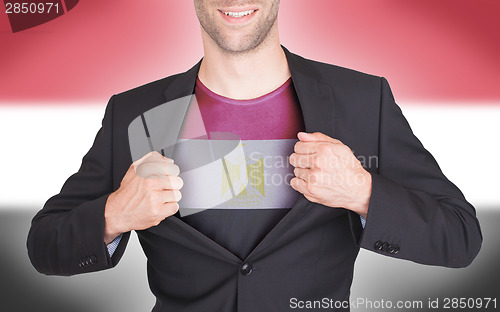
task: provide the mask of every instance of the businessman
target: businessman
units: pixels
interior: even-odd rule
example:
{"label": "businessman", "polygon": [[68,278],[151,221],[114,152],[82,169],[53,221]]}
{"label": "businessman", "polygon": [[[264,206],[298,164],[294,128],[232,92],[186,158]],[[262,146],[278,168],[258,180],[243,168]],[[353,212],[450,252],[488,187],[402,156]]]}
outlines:
{"label": "businessman", "polygon": [[[132,230],[136,231],[148,261],[148,276],[151,289],[157,300],[152,311],[292,311],[291,298],[310,302],[326,298],[333,302],[348,302],[355,260],[360,247],[388,256],[425,264],[464,268],[471,263],[479,251],[482,237],[475,211],[456,186],[444,176],[434,159],[414,135],[394,100],[387,81],[383,78],[301,58],[280,45],[277,25],[280,0],[195,0],[194,5],[201,27],[204,55],[201,61],[188,71],[112,96],[107,106],[101,127],[78,172],[68,179],[59,194],[51,197],[33,219],[27,242],[29,256],[35,268],[45,274],[72,275],[112,268],[120,261]],[[245,157],[235,164],[234,158],[222,157],[217,170],[194,169],[188,172],[192,153],[180,144],[171,152],[164,152],[163,147],[181,142],[203,140],[214,143],[226,140],[220,133],[234,134]],[[243,192],[234,192],[238,178],[247,177]],[[221,205],[208,205],[212,196],[227,196]],[[346,305],[333,305],[319,310],[350,310]],[[256,177],[272,176],[282,183],[268,183]],[[141,140],[134,140],[136,124],[141,125]],[[136,144],[144,144],[152,149],[137,153]],[[177,115],[159,114],[160,110],[175,111]],[[184,207],[198,212],[182,214]],[[273,162],[269,159],[286,159],[287,163]],[[159,145],[158,137],[169,138]]]}

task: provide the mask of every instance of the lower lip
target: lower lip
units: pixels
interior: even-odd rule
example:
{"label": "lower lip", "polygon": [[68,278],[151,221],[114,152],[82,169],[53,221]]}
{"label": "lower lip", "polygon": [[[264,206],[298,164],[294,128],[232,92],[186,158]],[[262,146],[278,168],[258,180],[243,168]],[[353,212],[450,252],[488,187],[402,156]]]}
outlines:
{"label": "lower lip", "polygon": [[243,17],[236,18],[231,16],[227,15],[220,11],[219,12],[222,16],[225,22],[232,24],[242,24],[247,22],[252,19],[258,10],[256,10],[250,14]]}

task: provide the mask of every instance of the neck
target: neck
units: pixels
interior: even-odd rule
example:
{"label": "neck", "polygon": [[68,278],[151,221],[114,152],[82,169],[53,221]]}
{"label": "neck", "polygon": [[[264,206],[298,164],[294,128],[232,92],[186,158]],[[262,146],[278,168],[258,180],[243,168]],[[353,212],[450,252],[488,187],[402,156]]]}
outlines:
{"label": "neck", "polygon": [[286,56],[280,44],[277,31],[271,32],[267,38],[254,50],[242,53],[230,53],[220,48],[202,29],[202,34],[204,49],[204,55],[198,75],[203,84],[213,92],[226,97],[234,99],[252,99],[271,92],[276,89],[289,79],[291,75],[288,66]]}

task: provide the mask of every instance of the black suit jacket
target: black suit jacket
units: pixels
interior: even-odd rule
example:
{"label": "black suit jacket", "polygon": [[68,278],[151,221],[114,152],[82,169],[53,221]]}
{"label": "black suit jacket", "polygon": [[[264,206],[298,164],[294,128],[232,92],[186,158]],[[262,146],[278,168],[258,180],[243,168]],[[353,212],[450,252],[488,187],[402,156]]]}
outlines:
{"label": "black suit jacket", "polygon": [[[153,311],[290,311],[290,299],[317,300],[324,298],[343,300],[349,297],[354,262],[360,247],[390,256],[425,264],[460,267],[469,265],[480,249],[482,238],[474,208],[465,200],[459,189],[443,175],[435,160],[414,135],[393,98],[387,81],[383,78],[305,59],[291,53],[284,48],[308,132],[318,131],[340,140],[351,148],[358,158],[365,161],[373,183],[366,228],[362,229],[358,215],[342,208],[333,208],[310,202],[301,196],[290,211],[244,260],[240,259],[175,216],[168,217],[156,227],[137,232],[148,261],[148,274],[151,290],[158,299]],[[130,123],[141,114],[164,103],[192,94],[200,63],[185,73],[169,77],[114,96],[109,101],[102,124],[92,147],[83,159],[81,169],[66,181],[60,193],[49,199],[41,211],[33,219],[27,242],[29,256],[35,268],[45,274],[70,275],[112,268],[119,262],[131,233],[125,233],[114,255],[110,258],[103,240],[104,208],[108,195],[116,190],[132,161],[127,130]]]}

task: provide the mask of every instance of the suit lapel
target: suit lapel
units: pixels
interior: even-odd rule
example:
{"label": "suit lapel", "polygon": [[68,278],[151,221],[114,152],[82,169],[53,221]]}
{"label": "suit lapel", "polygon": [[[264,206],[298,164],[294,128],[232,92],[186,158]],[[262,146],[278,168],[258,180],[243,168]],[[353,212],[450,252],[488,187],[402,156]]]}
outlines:
{"label": "suit lapel", "polygon": [[[210,253],[212,256],[217,255],[223,259],[232,262],[240,262],[241,260],[235,255],[180,219],[181,217],[179,211],[178,212],[162,221],[159,226],[153,227],[147,230],[171,240],[177,234],[176,242],[190,248],[195,249],[203,253]],[[164,141],[165,146],[174,146],[176,142],[187,114],[191,101],[191,97],[194,93],[195,85],[201,63],[201,59],[196,65],[186,72],[178,75],[166,89],[164,92],[165,98],[165,103],[161,105],[167,105],[180,106],[177,108],[172,108],[170,111],[183,112],[182,116],[177,113],[176,118],[182,118],[183,122],[175,125],[174,127],[170,126],[164,130],[175,134],[175,137],[170,136],[168,141]]]}
{"label": "suit lapel", "polygon": [[[297,94],[304,119],[305,127],[307,132],[322,132],[333,137],[335,128],[334,117],[335,109],[333,93],[329,86],[322,83],[320,73],[310,66],[309,61],[289,52],[285,47],[283,47],[290,69],[294,86]],[[304,196],[300,196],[291,209],[257,246],[250,254],[249,257],[261,252],[268,247],[289,229],[309,211],[310,202]],[[189,225],[179,219],[179,213],[165,219],[162,223],[177,230],[183,231],[196,242],[214,250],[221,256],[232,261],[238,261],[239,258]],[[201,61],[185,73],[178,75],[165,91],[166,103],[193,94],[196,80],[200,66]],[[161,227],[156,227],[154,231],[161,235]],[[187,113],[189,100],[183,104]],[[189,240],[184,240],[178,243],[191,244]],[[180,129],[175,129],[178,134]]]}
{"label": "suit lapel", "polygon": [[[321,132],[334,137],[334,101],[331,89],[326,85],[321,83],[321,78],[319,73],[315,71],[303,58],[291,53],[284,47],[283,47],[292,77],[293,84],[297,94],[304,120],[305,127],[307,132]],[[295,203],[292,208],[256,247],[250,254],[249,257],[262,252],[294,225],[297,221],[302,219],[310,210],[310,203],[302,194]]]}
{"label": "suit lapel", "polygon": [[307,132],[322,132],[333,137],[334,135],[335,124],[334,120],[335,114],[335,104],[333,94],[331,88],[327,85],[322,83],[322,79],[321,74],[314,69],[308,61],[297,55],[290,53],[287,49],[283,47],[286,55],[291,73],[294,86],[298,96],[300,105],[304,119],[305,127]]}

